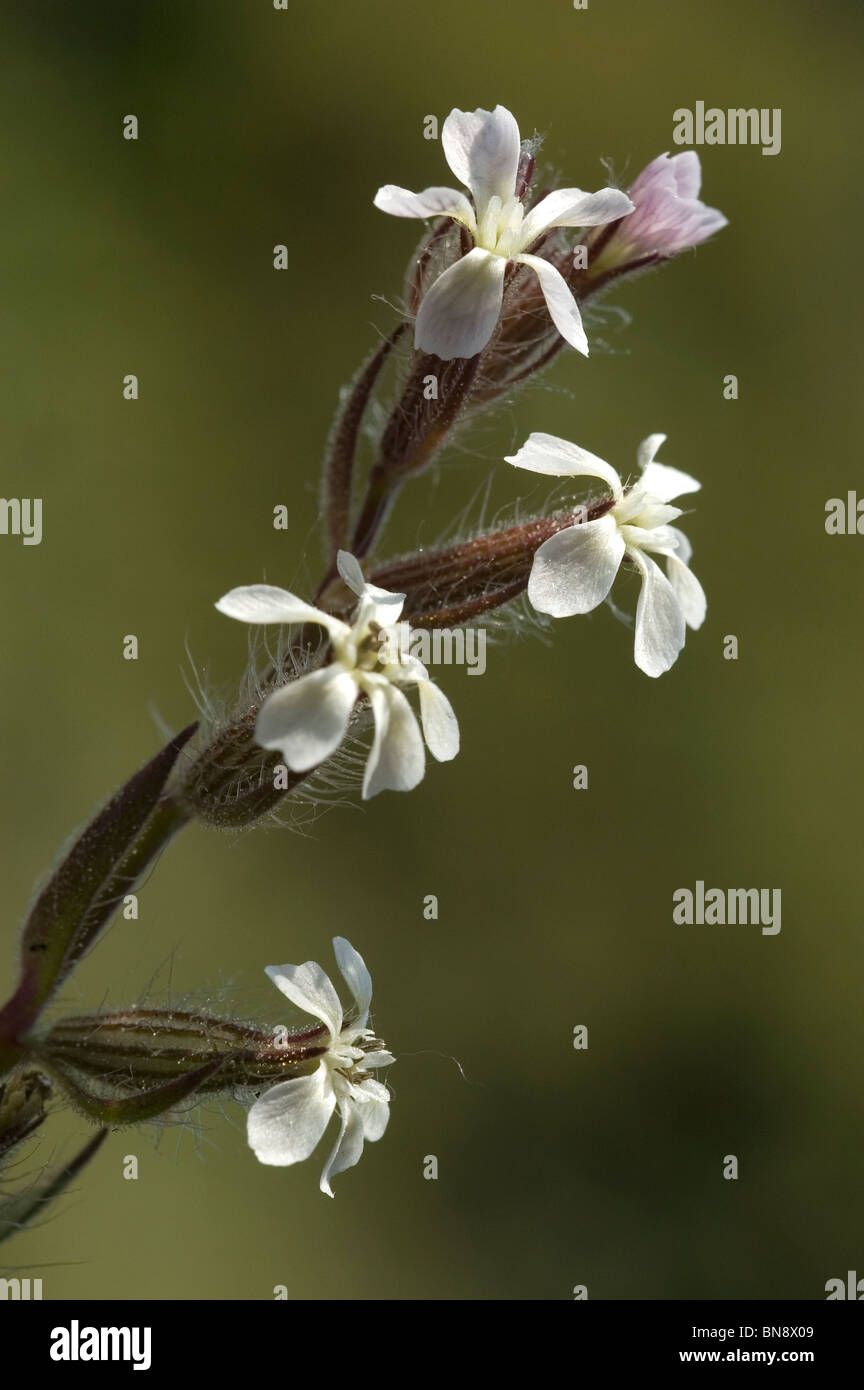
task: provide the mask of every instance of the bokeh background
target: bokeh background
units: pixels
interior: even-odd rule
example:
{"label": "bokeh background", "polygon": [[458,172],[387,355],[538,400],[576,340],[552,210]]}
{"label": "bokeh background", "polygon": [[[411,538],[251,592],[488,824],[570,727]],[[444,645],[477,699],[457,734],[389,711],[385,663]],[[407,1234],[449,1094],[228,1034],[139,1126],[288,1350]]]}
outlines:
{"label": "bokeh background", "polygon": [[[373,968],[379,1029],[397,1053],[391,1129],[327,1200],[317,1192],[319,1157],[289,1171],[260,1168],[246,1147],[241,1108],[209,1106],[184,1130],[117,1132],[43,1226],[4,1247],[4,1260],[43,1275],[46,1296],[268,1299],[281,1283],[295,1299],[566,1299],[583,1283],[592,1298],[824,1298],[825,1280],[862,1266],[861,751],[861,538],[825,535],[825,500],[860,486],[860,183],[852,170],[862,12],[851,3],[595,0],[581,13],[566,1],[300,4],[278,13],[267,0],[3,5],[3,495],[44,498],[44,542],[37,548],[1,536],[4,985],[13,985],[16,931],[32,890],[66,838],[114,787],[192,716],[185,643],[211,688],[232,691],[245,661],[245,633],[211,607],[225,588],[262,579],[304,588],[318,574],[317,473],[338,390],[393,318],[416,227],[376,213],[370,199],[379,184],[448,182],[439,143],[422,140],[423,115],[502,102],[547,137],[543,153],[571,184],[602,186],[606,156],[624,182],[669,145],[677,106],[782,107],[782,153],[773,159],[748,146],[703,149],[704,194],[732,223],[713,243],[615,294],[633,322],[601,331],[590,360],[563,354],[543,382],[463,438],[434,475],[405,493],[381,555],[432,542],[493,474],[493,505],[512,503],[521,483],[500,459],[533,428],[572,438],[627,470],[644,434],[667,431],[665,458],[704,480],[689,526],[710,615],[670,675],[652,682],[633,667],[630,634],[606,610],[491,649],[485,677],[440,673],[462,721],[463,753],[412,793],[327,812],[301,835],[279,830],[231,837],[193,827],[171,846],[142,892],[139,922],[119,922],[66,988],[57,1010],[193,997],[288,1021],[262,970],[281,960],[330,959],[330,936],[348,934]],[[674,926],[671,893],[695,884],[782,888],[783,928]],[[70,1153],[87,1126],[66,1110],[45,1126],[31,1165]],[[125,113],[141,120],[137,144],[120,138]],[[124,634],[140,637],[138,663],[121,659]],[[274,272],[271,247],[285,242],[291,269]],[[572,790],[573,764],[589,765],[589,790]],[[140,400],[122,400],[122,377],[139,375]],[[739,375],[740,399],[723,400],[724,374]],[[124,1155],[139,1156],[139,1181],[122,1179]],[[740,660],[723,660],[724,635],[738,635]],[[589,1026],[589,1050],[573,1051],[574,1025]],[[722,1180],[725,1154],[738,1155],[740,1179]],[[289,506],[287,533],[271,526],[276,504]],[[440,898],[437,922],[421,914],[428,893]],[[428,1154],[439,1158],[438,1181],[422,1178]]]}

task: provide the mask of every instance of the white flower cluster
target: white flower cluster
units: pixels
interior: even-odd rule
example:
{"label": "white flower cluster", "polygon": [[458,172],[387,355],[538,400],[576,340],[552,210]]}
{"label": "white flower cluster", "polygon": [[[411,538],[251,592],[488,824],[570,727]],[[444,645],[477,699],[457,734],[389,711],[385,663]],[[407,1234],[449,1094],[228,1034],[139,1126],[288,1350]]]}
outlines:
{"label": "white flower cluster", "polygon": [[[722,214],[699,201],[701,170],[694,152],[653,160],[626,193],[608,186],[590,194],[576,188],[558,189],[526,207],[523,148],[516,119],[505,107],[451,112],[442,126],[442,147],[449,167],[466,191],[434,186],[417,194],[391,184],[378,189],[376,207],[399,218],[453,219],[470,239],[472,248],[441,273],[420,299],[414,326],[414,348],[446,360],[474,357],[490,343],[500,319],[508,267],[526,267],[537,277],[553,326],[568,344],[587,355],[588,345],[577,300],[560,270],[542,252],[560,255],[560,240],[547,235],[557,228],[604,228],[585,239],[605,275],[619,267],[653,263],[700,243],[726,223]],[[224,614],[250,624],[317,625],[328,634],[323,664],[271,691],[257,714],[256,740],[298,773],[308,773],[336,753],[365,704],[375,729],[362,780],[365,800],[385,789],[410,790],[424,778],[425,745],[438,761],[451,760],[459,750],[459,728],[451,706],[422,663],[394,638],[406,597],[366,582],[356,558],[343,549],[337,556],[338,574],[357,599],[350,623],[279,588],[261,584],[233,589],[216,604]],[[535,432],[508,462],[521,469],[556,478],[599,479],[611,493],[548,537],[535,551],[526,593],[537,611],[559,618],[590,612],[606,600],[622,565],[635,570],[641,579],[635,622],[635,662],[652,678],[670,669],[684,645],[686,628],[699,628],[707,612],[704,591],[690,569],[691,545],[674,523],[683,513],[671,501],[700,488],[692,476],[656,461],[666,435],[652,434],[639,446],[637,478],[627,485],[614,467],[573,443]],[[318,964],[272,966],[266,971],[289,1000],[324,1023],[320,1056],[313,1073],[275,1084],[253,1104],[248,1117],[248,1141],[263,1164],[288,1165],[309,1157],[337,1109],[341,1128],[320,1180],[322,1190],[332,1196],[331,1177],[358,1162],[365,1141],[381,1138],[389,1117],[389,1092],[371,1072],[395,1060],[368,1028],[372,980],[359,954],[339,936],[333,950],[355,1002],[347,1024],[333,984]],[[419,694],[419,722],[405,693],[413,687]]]}

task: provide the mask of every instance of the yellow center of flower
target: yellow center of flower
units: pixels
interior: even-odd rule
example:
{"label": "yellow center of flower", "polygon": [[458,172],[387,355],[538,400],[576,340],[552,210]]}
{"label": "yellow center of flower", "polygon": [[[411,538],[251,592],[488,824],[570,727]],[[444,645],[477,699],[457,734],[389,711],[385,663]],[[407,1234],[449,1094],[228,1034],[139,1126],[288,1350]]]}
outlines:
{"label": "yellow center of flower", "polygon": [[522,230],[525,210],[519,199],[514,196],[504,202],[497,195],[491,197],[478,216],[476,247],[508,259],[522,250]]}

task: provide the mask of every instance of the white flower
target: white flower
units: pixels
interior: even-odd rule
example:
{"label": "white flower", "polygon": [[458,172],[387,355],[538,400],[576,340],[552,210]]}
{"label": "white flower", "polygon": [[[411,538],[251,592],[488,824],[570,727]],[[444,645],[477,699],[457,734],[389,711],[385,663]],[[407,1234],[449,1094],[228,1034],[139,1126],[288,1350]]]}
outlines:
{"label": "white flower", "polygon": [[401,687],[415,685],[419,691],[421,719],[427,747],[438,761],[449,761],[459,752],[459,727],[452,707],[419,660],[402,652],[398,642],[392,639],[392,628],[399,620],[405,597],[366,583],[356,559],[346,551],[338,552],[338,573],[359,599],[351,625],[276,587],[261,584],[233,589],[215,605],[228,616],[253,624],[318,624],[328,631],[333,653],[332,662],[274,690],[263,703],[256,723],[256,740],[262,747],[280,751],[288,767],[297,772],[307,772],[332,755],[343,741],[357,697],[362,693],[370,700],[375,734],[364,774],[363,796],[366,800],[386,788],[409,791],[422,780],[425,768],[423,741],[416,717]]}
{"label": "white flower", "polygon": [[334,937],[333,947],[339,969],[352,993],[355,1009],[346,1027],[342,1007],[334,985],[318,963],[266,967],[266,973],[289,1000],[324,1023],[330,1036],[314,1073],[278,1083],[254,1102],[247,1117],[247,1140],[261,1163],[284,1167],[307,1159],[318,1145],[336,1108],[340,1114],[340,1131],[319,1180],[321,1191],[332,1197],[331,1178],[358,1163],[365,1142],[381,1139],[389,1119],[389,1094],[385,1086],[368,1074],[369,1070],[386,1066],[395,1060],[367,1026],[373,983],[363,960],[344,937]]}
{"label": "white flower", "polygon": [[[653,461],[666,436],[657,433],[645,439],[637,450],[641,477],[626,491],[617,472],[601,459],[571,443],[549,435],[534,433],[509,463],[531,471],[557,476],[595,476],[607,482],[615,499],[610,509],[599,518],[563,529],[544,542],[536,551],[528,588],[529,598],[536,610],[559,617],[589,612],[605,600],[625,556],[640,572],[642,581],[635,626],[635,662],[646,674],[657,677],[673,665],[684,644],[687,625],[694,630],[705,620],[706,600],[701,585],[687,566],[693,550],[685,535],[669,523],[682,515],[681,509],[668,505],[671,499],[700,489],[701,484],[686,473]],[[668,578],[651,557],[651,552],[666,557]]]}
{"label": "white flower", "polygon": [[375,206],[393,215],[411,218],[452,217],[467,228],[475,248],[444,272],[423,298],[415,323],[415,347],[446,360],[478,354],[490,339],[501,311],[505,269],[511,260],[527,265],[537,274],[552,321],[565,340],[587,356],[588,347],[577,303],[560,272],[544,258],[525,252],[544,233],[555,227],[579,227],[604,224],[628,214],[633,206],[625,193],[608,187],[591,194],[575,188],[552,191],[527,213],[515,192],[521,147],[518,124],[509,110],[499,105],[491,112],[481,109],[469,113],[455,108],[444,121],[441,141],[449,168],[470,191],[474,204],[461,191],[436,186],[417,194],[392,184],[380,188],[374,200]]}

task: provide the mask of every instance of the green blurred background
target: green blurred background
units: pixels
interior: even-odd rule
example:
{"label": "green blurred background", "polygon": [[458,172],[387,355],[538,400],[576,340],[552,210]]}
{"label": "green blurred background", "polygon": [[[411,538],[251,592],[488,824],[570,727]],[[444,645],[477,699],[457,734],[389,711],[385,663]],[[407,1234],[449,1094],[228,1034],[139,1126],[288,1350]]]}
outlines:
{"label": "green blurred background", "polygon": [[[629,327],[601,332],[589,361],[571,353],[404,496],[381,554],[434,540],[494,471],[493,503],[511,503],[521,483],[500,459],[533,428],[563,434],[628,470],[643,435],[667,431],[666,459],[704,480],[689,527],[710,613],[671,674],[652,682],[632,665],[632,636],[606,611],[491,650],[484,679],[440,673],[461,720],[464,752],[410,795],[327,812],[302,837],[283,830],[224,837],[195,826],[172,845],[142,893],[139,922],[119,922],[66,988],[57,1012],[136,1000],[198,999],[290,1022],[262,971],[272,961],[331,960],[330,936],[349,935],[374,971],[378,1027],[397,1054],[391,1129],[326,1200],[317,1190],[321,1154],[291,1170],[262,1169],[250,1156],[238,1105],[209,1106],[191,1130],[117,1132],[42,1228],[4,1247],[5,1259],[44,1276],[44,1296],[268,1299],[281,1283],[293,1299],[567,1299],[583,1283],[592,1298],[823,1298],[826,1279],[863,1267],[860,646],[862,539],[825,536],[824,502],[860,485],[860,208],[852,204],[861,8],[850,3],[595,0],[576,13],[567,0],[291,3],[39,3],[4,4],[3,494],[45,498],[43,545],[0,537],[5,833],[0,844],[8,943],[1,982],[12,987],[15,934],[29,896],[65,838],[161,741],[154,715],[179,729],[195,712],[183,683],[185,641],[211,686],[230,691],[244,664],[246,634],[211,607],[225,588],[262,579],[305,589],[318,573],[318,466],[339,389],[384,329],[418,228],[373,210],[377,185],[449,182],[439,144],[421,139],[424,114],[506,103],[570,185],[602,186],[607,156],[624,182],[669,145],[677,106],[782,107],[781,155],[741,146],[702,149],[705,198],[732,222],[711,244],[612,296],[634,316]],[[673,926],[671,893],[695,883],[782,888],[783,928]],[[66,1111],[45,1127],[33,1167],[80,1144],[86,1124]],[[589,791],[571,789],[573,764],[589,765]],[[290,271],[272,270],[272,246],[288,244]],[[120,138],[125,113],[140,118],[138,143]],[[138,663],[121,659],[124,634],[140,637]],[[140,400],[122,400],[122,377],[139,375]],[[723,401],[724,374],[739,375],[740,400]],[[739,1156],[739,1181],[722,1180],[723,1155]],[[125,1154],[139,1156],[139,1181],[122,1179]],[[739,636],[740,660],[722,659],[727,633]],[[288,532],[271,527],[276,504],[289,506]],[[439,895],[439,921],[421,915],[427,893]],[[573,1051],[572,1031],[587,1024],[590,1049]],[[439,1157],[439,1180],[422,1178],[427,1154]]]}

